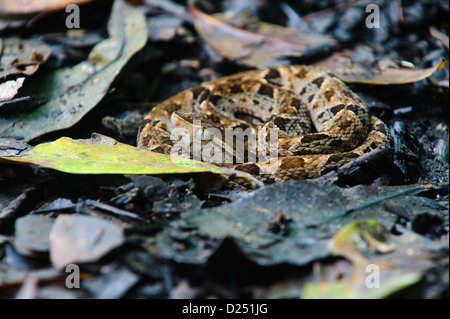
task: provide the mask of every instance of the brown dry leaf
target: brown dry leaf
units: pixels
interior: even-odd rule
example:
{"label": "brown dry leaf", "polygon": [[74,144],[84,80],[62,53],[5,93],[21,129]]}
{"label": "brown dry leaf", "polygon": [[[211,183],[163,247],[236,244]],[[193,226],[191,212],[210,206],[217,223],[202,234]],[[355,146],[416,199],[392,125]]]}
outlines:
{"label": "brown dry leaf", "polygon": [[71,4],[76,4],[76,5],[94,1],[95,0],[1,0],[0,13],[2,15],[14,15],[31,14],[40,12],[44,11],[63,10],[67,6]]}
{"label": "brown dry leaf", "polygon": [[[252,32],[235,27],[217,18],[206,14],[196,8],[193,4],[188,4],[188,10],[193,20],[196,30],[209,45],[216,51],[228,59],[245,66],[254,67],[275,64],[288,63],[285,57],[300,57],[315,54],[319,51],[329,49],[337,43],[330,37],[320,34],[308,36],[299,36],[294,30],[262,22],[258,22],[251,27],[256,31]],[[216,17],[223,17],[221,14]]]}
{"label": "brown dry leaf", "polygon": [[95,217],[78,215],[59,215],[54,223],[50,233],[50,258],[54,267],[58,269],[62,269],[71,263],[84,262],[92,262],[97,260],[106,254],[114,248],[120,246],[124,241],[123,229],[117,225]]}
{"label": "brown dry leaf", "polygon": [[3,50],[0,56],[0,78],[3,79],[10,76],[31,75],[36,72],[40,65],[46,62],[51,54],[51,50],[50,46],[38,40],[26,40],[15,37],[3,39]]}
{"label": "brown dry leaf", "polygon": [[405,84],[420,81],[430,76],[435,72],[445,67],[447,61],[443,60],[436,66],[424,69],[413,68],[411,63],[403,61],[399,64],[404,65],[401,67],[391,59],[387,58],[376,61],[369,61],[369,63],[363,63],[367,61],[358,61],[357,54],[363,49],[353,51],[347,50],[339,53],[335,53],[326,59],[314,64],[325,70],[336,74],[339,78],[348,83],[360,83],[380,85]]}

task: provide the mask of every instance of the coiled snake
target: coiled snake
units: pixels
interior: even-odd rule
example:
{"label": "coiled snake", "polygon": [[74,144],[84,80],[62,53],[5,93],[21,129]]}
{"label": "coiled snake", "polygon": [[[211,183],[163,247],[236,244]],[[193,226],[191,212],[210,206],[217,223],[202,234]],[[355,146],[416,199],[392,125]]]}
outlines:
{"label": "coiled snake", "polygon": [[[159,104],[147,114],[138,135],[138,147],[166,154],[174,154],[174,146],[181,144],[189,151],[190,157],[196,159],[194,154],[205,154],[204,150],[209,146],[223,160],[216,163],[249,173],[266,182],[273,182],[296,179],[315,178],[341,166],[381,145],[391,146],[391,138],[387,126],[379,119],[370,115],[364,102],[336,76],[311,66],[297,65],[248,71],[206,82],[196,87],[183,91]],[[227,128],[233,132],[251,132],[259,137],[258,141],[266,146],[261,148],[255,147],[248,135],[239,142],[237,137],[230,141],[225,138]],[[277,136],[276,144],[268,143],[272,136]],[[238,144],[243,148],[243,152],[236,152]],[[233,158],[225,164],[224,158]],[[273,150],[277,156],[269,156]]]}

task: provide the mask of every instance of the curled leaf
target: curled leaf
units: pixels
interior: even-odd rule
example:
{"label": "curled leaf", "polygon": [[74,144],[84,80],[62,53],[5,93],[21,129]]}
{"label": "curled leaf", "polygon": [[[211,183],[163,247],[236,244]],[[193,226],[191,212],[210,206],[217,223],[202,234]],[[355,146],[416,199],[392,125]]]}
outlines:
{"label": "curled leaf", "polygon": [[[238,63],[247,66],[253,67],[271,64],[275,62],[280,62],[287,57],[300,57],[315,54],[319,51],[328,49],[336,44],[332,38],[321,34],[316,34],[309,36],[299,36],[294,30],[266,23],[258,22],[255,31],[250,31],[235,27],[230,24],[219,19],[215,16],[211,16],[204,13],[191,4],[188,4],[188,10],[193,20],[196,30],[209,45],[216,51],[228,59],[233,60]],[[283,63],[287,63],[286,59]]]}
{"label": "curled leaf", "polygon": [[335,53],[328,58],[316,64],[315,65],[325,70],[336,74],[339,78],[348,83],[361,83],[379,85],[404,84],[420,81],[430,76],[435,72],[445,67],[447,62],[444,59],[436,66],[424,69],[412,68],[410,63],[404,62],[402,64],[408,67],[400,67],[389,58],[383,59],[374,63],[370,63],[358,62],[357,52],[345,51],[342,53]]}
{"label": "curled leaf", "polygon": [[38,40],[26,40],[14,37],[3,39],[3,49],[0,58],[0,78],[4,78],[12,76],[31,75],[37,71],[40,65],[48,59],[51,53],[51,49],[50,46]]}

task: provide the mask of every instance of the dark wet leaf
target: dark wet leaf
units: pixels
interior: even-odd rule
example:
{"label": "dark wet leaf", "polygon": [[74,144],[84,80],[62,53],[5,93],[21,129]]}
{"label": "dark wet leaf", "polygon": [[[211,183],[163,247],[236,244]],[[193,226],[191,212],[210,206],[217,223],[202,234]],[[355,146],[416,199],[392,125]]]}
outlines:
{"label": "dark wet leaf", "polygon": [[24,152],[31,150],[32,148],[31,146],[21,141],[15,139],[9,138],[0,138],[0,156],[4,156],[19,155]]}
{"label": "dark wet leaf", "polygon": [[[329,256],[331,251],[327,248],[327,241],[347,223],[364,218],[373,218],[389,229],[394,225],[397,216],[382,206],[388,200],[406,204],[418,196],[412,196],[431,187],[424,185],[396,186],[358,186],[347,189],[319,181],[305,180],[271,185],[243,197],[230,204],[215,208],[191,211],[182,214],[179,220],[173,222],[171,227],[156,236],[156,248],[167,258],[174,259],[180,262],[199,263],[205,262],[214,250],[206,244],[210,239],[222,240],[227,237],[234,239],[240,248],[248,258],[262,265],[273,265],[283,263],[302,265]],[[178,243],[182,243],[182,250]]]}
{"label": "dark wet leaf", "polygon": [[34,210],[33,213],[44,213],[56,211],[61,211],[73,209],[75,204],[69,199],[63,198],[59,198],[49,203],[46,203],[44,206],[37,210]]}
{"label": "dark wet leaf", "polygon": [[58,269],[62,269],[70,263],[75,263],[92,262],[96,261],[113,249],[121,245],[124,240],[124,236],[122,228],[112,223],[93,217],[78,215],[59,215],[52,228],[50,234],[50,258],[54,267]]}
{"label": "dark wet leaf", "polygon": [[0,227],[16,217],[20,212],[23,207],[36,195],[37,191],[36,187],[32,186],[31,187],[14,189],[10,189],[6,187],[2,187],[0,193]]}
{"label": "dark wet leaf", "polygon": [[69,127],[77,122],[100,101],[107,92],[111,83],[130,58],[146,44],[147,35],[143,13],[137,8],[132,6],[121,0],[117,0],[114,4],[108,26],[109,38],[97,44],[92,50],[87,60],[75,66],[61,69],[55,71],[36,82],[35,93],[39,97],[34,99],[36,103],[44,103],[29,113],[16,114],[6,117],[0,117],[0,136],[5,137],[13,136],[22,138],[27,141],[46,133]]}

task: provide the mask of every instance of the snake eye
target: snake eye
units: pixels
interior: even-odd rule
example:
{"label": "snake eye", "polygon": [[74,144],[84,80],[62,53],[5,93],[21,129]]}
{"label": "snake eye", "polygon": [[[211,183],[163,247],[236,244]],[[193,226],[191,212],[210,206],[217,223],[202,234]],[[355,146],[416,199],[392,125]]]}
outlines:
{"label": "snake eye", "polygon": [[195,132],[195,136],[198,140],[205,141],[210,140],[212,136],[211,132],[207,129],[199,129]]}

